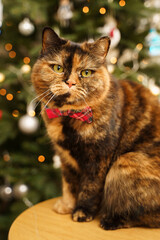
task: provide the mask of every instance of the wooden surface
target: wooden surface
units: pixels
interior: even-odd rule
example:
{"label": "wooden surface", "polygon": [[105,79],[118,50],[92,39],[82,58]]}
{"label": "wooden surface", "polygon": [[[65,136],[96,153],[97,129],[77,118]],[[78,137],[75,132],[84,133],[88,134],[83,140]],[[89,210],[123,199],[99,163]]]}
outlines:
{"label": "wooden surface", "polygon": [[99,221],[95,220],[91,222],[85,223],[81,223],[73,222],[70,215],[59,215],[52,211],[52,207],[56,199],[52,199],[47,201],[40,203],[28,209],[21,214],[13,223],[10,229],[9,234],[9,240],[160,240],[160,229],[146,229],[142,228],[122,229],[111,231],[105,231],[99,227]]}

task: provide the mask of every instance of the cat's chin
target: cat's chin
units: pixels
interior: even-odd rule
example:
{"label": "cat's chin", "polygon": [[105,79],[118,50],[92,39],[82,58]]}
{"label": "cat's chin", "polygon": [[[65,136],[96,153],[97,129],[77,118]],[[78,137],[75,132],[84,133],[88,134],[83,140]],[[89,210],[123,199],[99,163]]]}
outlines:
{"label": "cat's chin", "polygon": [[75,94],[70,91],[66,92],[62,94],[57,95],[49,104],[51,108],[52,104],[53,104],[53,107],[57,107],[60,108],[64,106],[68,106],[70,108],[69,106],[73,106],[74,104],[75,108],[77,105],[77,107],[84,104],[83,103],[83,102],[81,98],[78,99],[78,98]]}
{"label": "cat's chin", "polygon": [[57,98],[53,98],[55,99],[52,101],[54,101],[54,105],[58,107],[62,107],[62,106],[67,104],[68,100],[67,99],[72,95],[68,92],[57,96],[55,97]]}

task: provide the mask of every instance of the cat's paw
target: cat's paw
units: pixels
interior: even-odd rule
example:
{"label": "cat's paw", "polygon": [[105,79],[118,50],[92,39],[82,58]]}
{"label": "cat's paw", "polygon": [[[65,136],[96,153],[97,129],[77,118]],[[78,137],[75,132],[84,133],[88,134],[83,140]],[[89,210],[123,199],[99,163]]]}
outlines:
{"label": "cat's paw", "polygon": [[63,200],[63,198],[59,199],[58,199],[54,205],[53,208],[54,211],[60,214],[68,214],[72,212],[73,208],[73,206],[71,204],[67,203]]}
{"label": "cat's paw", "polygon": [[117,219],[102,218],[100,222],[100,226],[105,230],[114,230],[119,229],[125,227],[123,223],[120,221],[115,220]]}
{"label": "cat's paw", "polygon": [[81,209],[78,209],[74,211],[72,215],[72,217],[73,221],[78,222],[88,222],[93,220],[93,216],[90,214]]}

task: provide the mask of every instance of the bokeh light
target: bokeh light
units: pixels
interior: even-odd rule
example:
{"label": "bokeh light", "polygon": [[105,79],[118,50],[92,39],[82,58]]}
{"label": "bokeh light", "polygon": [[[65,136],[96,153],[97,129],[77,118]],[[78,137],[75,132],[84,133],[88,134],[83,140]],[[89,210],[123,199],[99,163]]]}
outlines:
{"label": "bokeh light", "polygon": [[41,154],[38,158],[39,163],[40,162],[44,162],[45,161],[45,157],[42,155]]}
{"label": "bokeh light", "polygon": [[89,7],[88,6],[84,6],[82,11],[85,13],[88,13],[89,11]]}

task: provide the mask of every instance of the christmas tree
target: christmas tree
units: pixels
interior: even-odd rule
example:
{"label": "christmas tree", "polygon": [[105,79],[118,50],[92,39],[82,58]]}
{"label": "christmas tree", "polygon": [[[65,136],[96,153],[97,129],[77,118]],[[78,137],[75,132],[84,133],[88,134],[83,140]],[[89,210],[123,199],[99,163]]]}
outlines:
{"label": "christmas tree", "polygon": [[80,42],[85,40],[92,41],[100,36],[107,35],[111,38],[111,47],[107,59],[109,72],[114,76],[119,79],[127,78],[133,81],[137,81],[146,86],[158,97],[160,96],[160,69],[159,65],[160,61],[160,34],[158,33],[160,29],[160,0],[99,0],[56,0],[52,1],[48,0],[32,0],[24,1],[16,0],[12,3],[10,0],[0,1],[0,239],[7,239],[7,235],[9,227],[17,215],[27,208],[43,200],[61,195],[60,166],[60,161],[59,156],[56,156],[47,136],[44,125],[40,116],[40,109],[38,100],[35,95],[30,79],[31,75],[31,69],[39,54],[41,49],[41,36],[43,27],[48,26],[52,27],[60,36],[75,41]]}

